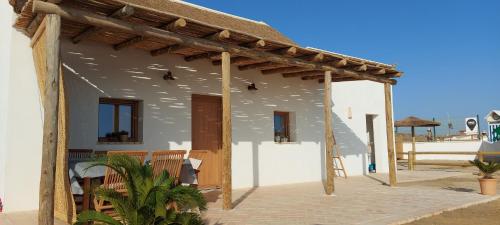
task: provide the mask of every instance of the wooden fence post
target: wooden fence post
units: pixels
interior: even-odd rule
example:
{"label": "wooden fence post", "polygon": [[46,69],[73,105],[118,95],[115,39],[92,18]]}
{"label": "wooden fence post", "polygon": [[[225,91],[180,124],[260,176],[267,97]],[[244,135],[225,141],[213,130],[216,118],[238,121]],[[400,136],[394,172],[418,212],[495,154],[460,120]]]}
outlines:
{"label": "wooden fence post", "polygon": [[223,152],[222,161],[222,181],[223,203],[223,209],[227,210],[232,208],[232,171],[231,162],[232,134],[231,115],[230,82],[231,78],[230,71],[230,54],[227,52],[222,52],[222,104],[223,110],[222,114],[223,119],[222,128],[222,154]]}
{"label": "wooden fence post", "polygon": [[413,165],[412,151],[408,151],[407,157],[408,161],[408,170],[411,171],[414,169],[412,167]]}
{"label": "wooden fence post", "polygon": [[417,153],[416,151],[412,151],[412,170],[416,170],[417,160]]}
{"label": "wooden fence post", "polygon": [[54,225],[54,200],[55,178],[55,171],[57,151],[58,125],[59,84],[60,60],[60,37],[61,19],[59,15],[49,14],[46,17],[46,56],[45,60],[46,72],[46,79],[44,90],[44,115],[43,136],[41,174],[39,196],[38,225]]}

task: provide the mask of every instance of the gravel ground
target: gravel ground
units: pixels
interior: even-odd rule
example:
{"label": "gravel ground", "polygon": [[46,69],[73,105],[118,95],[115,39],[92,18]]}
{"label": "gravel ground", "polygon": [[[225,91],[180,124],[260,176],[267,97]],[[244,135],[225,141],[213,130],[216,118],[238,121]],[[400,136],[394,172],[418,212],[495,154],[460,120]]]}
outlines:
{"label": "gravel ground", "polygon": [[[500,224],[500,199],[494,201],[451,211],[444,212],[441,214],[421,219],[407,224],[408,225],[460,225],[483,224]],[[471,168],[466,168],[456,167],[453,169],[470,171],[471,175],[465,175],[441,179],[430,181],[412,182],[400,184],[402,186],[440,187],[447,190],[461,192],[481,193],[477,179],[477,176],[472,175],[475,169]],[[420,168],[429,170],[438,169],[435,167],[429,167],[427,168]],[[500,194],[500,185],[497,185],[497,190]]]}

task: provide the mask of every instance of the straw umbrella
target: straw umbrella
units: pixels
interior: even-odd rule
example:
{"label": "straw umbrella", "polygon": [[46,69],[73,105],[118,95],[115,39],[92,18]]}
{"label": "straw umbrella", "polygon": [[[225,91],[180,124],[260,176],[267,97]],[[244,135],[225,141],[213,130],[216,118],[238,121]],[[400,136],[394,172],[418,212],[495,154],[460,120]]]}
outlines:
{"label": "straw umbrella", "polygon": [[395,127],[411,127],[412,141],[412,151],[414,152],[416,151],[415,140],[415,127],[434,127],[439,126],[442,124],[439,122],[430,120],[426,120],[418,118],[418,117],[411,116],[401,120],[395,122]]}

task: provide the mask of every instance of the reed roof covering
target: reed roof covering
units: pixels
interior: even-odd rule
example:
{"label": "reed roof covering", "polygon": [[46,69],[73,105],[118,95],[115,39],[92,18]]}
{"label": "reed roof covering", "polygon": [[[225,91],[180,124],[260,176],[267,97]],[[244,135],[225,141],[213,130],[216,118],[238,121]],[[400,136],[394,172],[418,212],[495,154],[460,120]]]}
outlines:
{"label": "reed roof covering", "polygon": [[[220,49],[233,49],[231,63],[238,66],[240,70],[256,69],[261,70],[263,74],[280,74],[288,78],[297,77],[303,80],[315,80],[322,81],[326,70],[332,71],[333,75],[332,81],[371,80],[380,82],[395,83],[395,79],[403,74],[394,66],[314,48],[307,48],[301,47],[285,36],[267,24],[216,11],[181,1],[166,0],[60,0],[53,0],[49,2],[59,2],[57,6],[50,9],[64,14],[61,32],[63,37],[71,39],[75,44],[83,40],[88,40],[112,45],[116,50],[132,47],[148,51],[154,56],[170,53],[184,56],[186,61],[203,60],[211,60],[214,65],[220,65]],[[14,26],[28,36],[32,37],[43,18],[43,12],[33,12],[33,3],[39,0],[9,0],[18,16]],[[101,19],[107,19],[114,24],[130,24],[131,29],[117,29],[121,26],[99,26],[84,17],[73,16],[82,13]],[[150,36],[146,35],[151,33],[143,32],[146,28],[159,34]],[[172,35],[177,38],[159,38],[163,35]],[[178,37],[189,40],[189,42],[179,41]],[[219,47],[207,48],[210,43]],[[192,45],[200,42],[204,45]],[[133,28],[139,31],[134,33]]]}
{"label": "reed roof covering", "polygon": [[426,120],[413,116],[411,116],[401,120],[395,122],[395,127],[432,127],[439,126],[442,124],[439,122],[430,120]]}

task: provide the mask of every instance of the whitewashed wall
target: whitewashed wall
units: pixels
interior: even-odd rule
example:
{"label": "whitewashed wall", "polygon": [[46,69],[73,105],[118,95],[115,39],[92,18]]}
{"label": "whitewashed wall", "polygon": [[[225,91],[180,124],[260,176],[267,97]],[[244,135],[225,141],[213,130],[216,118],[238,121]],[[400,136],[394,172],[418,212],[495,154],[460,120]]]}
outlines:
{"label": "whitewashed wall", "polygon": [[[166,149],[191,149],[191,93],[219,95],[221,89],[220,66],[214,66],[207,60],[186,63],[181,56],[169,55],[153,57],[147,52],[134,49],[115,51],[109,46],[85,43],[76,45],[66,41],[63,44],[63,59],[70,103],[70,148],[88,148],[100,150],[125,149],[143,149],[147,150]],[[257,71],[240,71],[234,66],[232,72],[233,154],[233,188],[315,181],[319,181],[323,172],[321,160],[324,135],[322,100],[322,86],[315,81],[303,81],[299,79],[286,79],[278,75],[263,76]],[[98,100],[100,96],[122,98],[130,98],[143,100],[143,144],[133,145],[105,145],[97,143],[98,117]],[[296,142],[287,144],[275,144],[273,137],[273,110],[289,111],[294,112],[296,117]],[[170,69],[178,80],[166,81],[162,79],[166,69]],[[249,92],[246,86],[251,82],[255,82],[259,91]]]}
{"label": "whitewashed wall", "polygon": [[[117,52],[106,46],[84,43],[77,46],[64,41],[63,53],[70,103],[70,148],[88,148],[104,150],[117,149],[191,149],[191,125],[190,121],[191,103],[191,93],[220,95],[220,67],[211,65],[210,61],[204,60],[188,63],[178,56],[170,55],[152,57],[146,52],[130,49]],[[257,71],[240,71],[234,66],[232,70],[233,140],[233,188],[283,184],[300,182],[317,181],[324,177],[323,138],[322,84],[315,81],[302,81],[298,79],[286,79],[277,74],[264,76]],[[349,175],[362,175],[368,170],[367,157],[365,115],[370,114],[378,115],[374,120],[378,171],[387,173],[387,157],[383,85],[377,83],[361,82],[335,83],[333,87],[334,109],[334,128],[338,143],[342,150]],[[99,96],[140,99],[144,101],[143,131],[144,143],[136,145],[103,145],[97,143],[97,117]],[[297,138],[294,143],[284,144],[276,144],[273,140],[273,110],[291,111],[295,113]],[[170,69],[178,79],[174,81],[164,81],[162,77],[165,69]],[[259,91],[249,92],[245,86],[250,82],[255,82]],[[353,119],[346,119],[346,106],[352,106]]]}
{"label": "whitewashed wall", "polygon": [[8,6],[8,2],[4,1],[0,3],[0,28],[5,31],[4,35],[0,35],[0,49],[3,49],[0,52],[0,198],[4,200],[5,194],[5,157],[7,147],[6,140],[6,131],[7,126],[6,121],[7,121],[8,89],[10,65],[10,56],[11,30],[9,27],[12,22],[12,15],[11,10]]}
{"label": "whitewashed wall", "polygon": [[[1,3],[1,27],[3,31],[1,45],[9,43],[10,47],[2,48],[1,54],[8,53],[7,58],[1,58],[2,84],[9,88],[1,88],[2,95],[6,94],[7,99],[3,99],[2,109],[4,120],[5,133],[0,137],[5,138],[2,142],[1,169],[3,173],[3,197],[4,208],[6,212],[33,210],[38,208],[38,194],[41,160],[42,126],[42,109],[31,51],[29,38],[12,29],[11,9],[7,1]],[[5,69],[2,65],[9,65]]]}
{"label": "whitewashed wall", "polygon": [[[386,128],[385,109],[384,84],[368,81],[353,81],[349,82],[332,83],[332,91],[334,118],[334,130],[337,143],[341,149],[341,154],[345,156],[345,164],[348,171],[348,175],[359,175],[368,173],[368,165],[370,164],[368,160],[368,139],[366,125],[366,114],[377,115],[374,119],[374,130],[375,156],[378,173],[388,173],[388,162],[387,143]],[[349,107],[351,108],[352,118],[349,118]]]}

